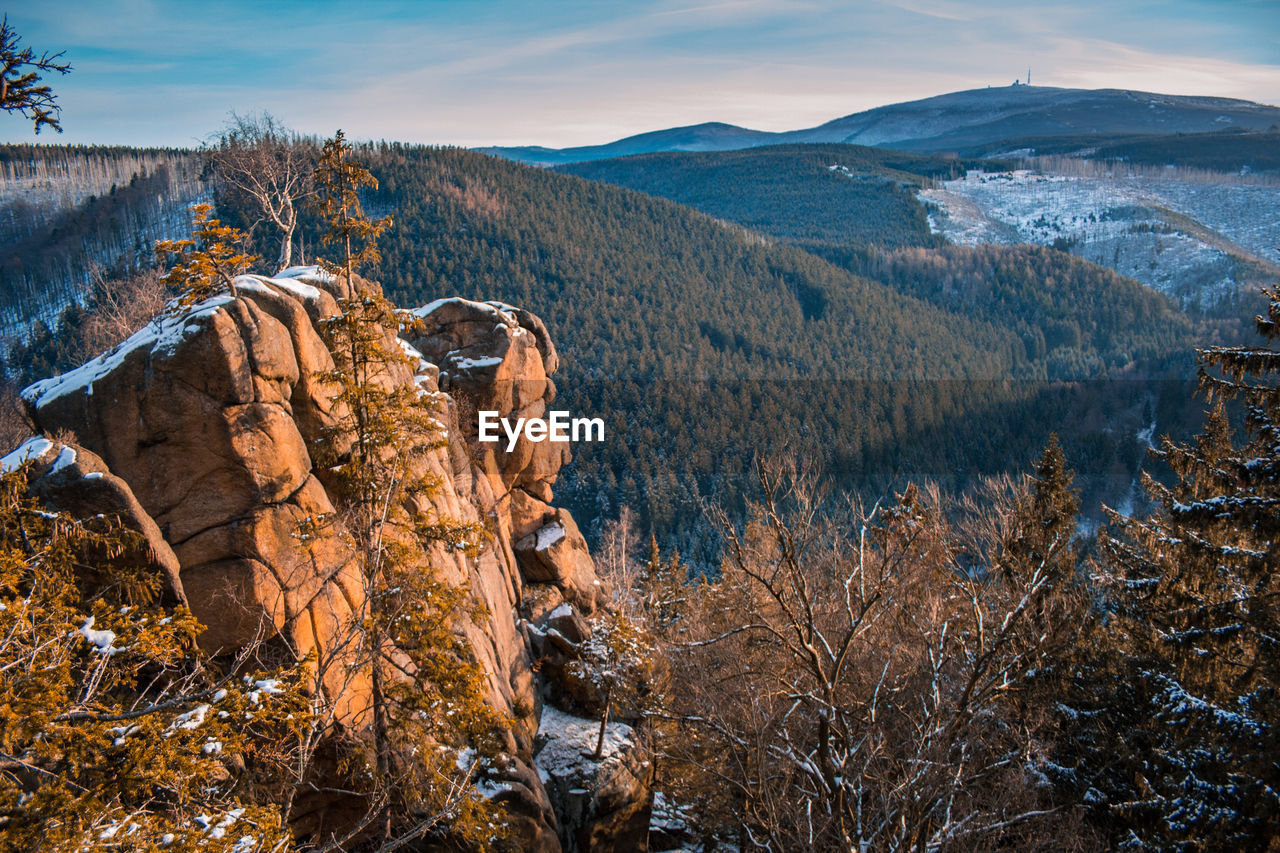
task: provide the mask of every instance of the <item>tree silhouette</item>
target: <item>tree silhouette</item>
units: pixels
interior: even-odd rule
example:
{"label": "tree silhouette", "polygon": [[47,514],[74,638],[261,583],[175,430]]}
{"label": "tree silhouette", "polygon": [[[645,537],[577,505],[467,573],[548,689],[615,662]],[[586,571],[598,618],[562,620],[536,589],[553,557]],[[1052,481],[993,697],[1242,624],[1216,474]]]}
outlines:
{"label": "tree silhouette", "polygon": [[72,69],[69,63],[59,61],[64,52],[42,53],[38,58],[30,47],[21,47],[21,38],[9,24],[6,16],[0,20],[0,108],[7,112],[17,112],[34,122],[34,131],[38,134],[45,125],[61,133],[60,117],[61,109],[56,102],[56,96],[48,84],[41,83],[41,72],[55,72],[66,74]]}

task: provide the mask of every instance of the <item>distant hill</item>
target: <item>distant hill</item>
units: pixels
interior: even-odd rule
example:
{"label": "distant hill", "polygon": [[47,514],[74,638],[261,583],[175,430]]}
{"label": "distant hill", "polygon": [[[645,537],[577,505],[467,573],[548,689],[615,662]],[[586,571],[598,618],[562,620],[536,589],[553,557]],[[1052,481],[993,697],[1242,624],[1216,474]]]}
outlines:
{"label": "distant hill", "polygon": [[919,100],[884,106],[842,117],[813,128],[780,133],[756,131],[725,124],[706,124],[651,132],[603,145],[563,149],[532,147],[487,148],[484,152],[537,165],[552,165],[663,151],[703,151],[730,150],[785,143],[846,143],[919,151],[945,152],[977,147],[1020,137],[1046,137],[1091,134],[1150,134],[1197,133],[1234,128],[1265,130],[1280,124],[1280,108],[1237,99],[1168,95],[1116,89],[1089,90],[1017,85],[956,92]]}
{"label": "distant hill", "polygon": [[1049,156],[1058,155],[1105,162],[1122,162],[1134,165],[1164,166],[1169,165],[1223,172],[1255,173],[1280,171],[1280,129],[1259,131],[1233,127],[1227,129],[1201,133],[1147,134],[1094,134],[1055,136],[1021,137],[962,148],[958,153],[967,157],[1011,156]]}
{"label": "distant hill", "polygon": [[692,152],[733,150],[776,143],[776,134],[752,130],[718,122],[686,126],[640,134],[602,145],[557,149],[538,147],[495,147],[480,149],[485,153],[493,154],[509,159],[539,165],[552,165],[589,161],[662,151],[688,151]]}

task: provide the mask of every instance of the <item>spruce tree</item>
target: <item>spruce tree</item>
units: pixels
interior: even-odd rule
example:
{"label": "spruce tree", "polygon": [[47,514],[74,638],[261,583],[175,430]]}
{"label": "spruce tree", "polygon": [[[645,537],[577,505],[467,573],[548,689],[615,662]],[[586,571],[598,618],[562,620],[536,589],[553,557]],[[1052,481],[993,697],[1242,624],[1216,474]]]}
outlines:
{"label": "spruce tree", "polygon": [[205,202],[192,207],[193,222],[192,236],[188,239],[159,241],[155,247],[156,255],[163,259],[172,258],[174,265],[162,280],[179,293],[175,309],[181,310],[214,296],[225,287],[234,299],[236,295],[234,277],[247,271],[258,258],[241,250],[247,241],[247,235],[232,226],[223,225],[218,219],[212,218],[212,206]]}
{"label": "spruce tree", "polygon": [[378,183],[368,169],[350,159],[353,149],[340,129],[333,138],[325,142],[314,177],[317,208],[326,229],[321,241],[326,245],[336,245],[342,250],[341,263],[325,263],[330,273],[342,273],[354,291],[353,273],[359,267],[376,264],[381,258],[375,241],[393,223],[390,217],[373,220],[366,215],[359,195],[362,188],[377,189]]}
{"label": "spruce tree", "polygon": [[0,110],[17,113],[33,121],[34,130],[37,135],[44,126],[61,133],[60,115],[61,109],[50,86],[41,82],[41,72],[55,72],[66,75],[71,69],[71,64],[60,61],[63,52],[36,55],[31,47],[21,47],[21,38],[4,16],[0,21]]}
{"label": "spruce tree", "polygon": [[[1159,510],[1144,520],[1111,515],[1115,532],[1105,535],[1102,578],[1110,594],[1109,653],[1118,661],[1107,675],[1111,700],[1101,719],[1113,719],[1122,730],[1107,732],[1094,725],[1092,746],[1116,749],[1092,767],[1093,802],[1105,803],[1126,848],[1144,850],[1273,849],[1280,832],[1280,695],[1280,598],[1275,587],[1280,567],[1280,355],[1280,291],[1270,289],[1268,316],[1255,318],[1266,345],[1201,349],[1201,388],[1212,404],[1203,433],[1188,445],[1164,439],[1157,455],[1173,470],[1171,486],[1146,477],[1145,487]],[[1232,429],[1228,401],[1244,406],[1243,436]]]}
{"label": "spruce tree", "polygon": [[315,456],[340,507],[339,521],[363,574],[367,603],[358,624],[351,626],[371,682],[371,726],[367,749],[350,756],[348,767],[353,782],[374,805],[367,821],[385,839],[443,834],[484,848],[498,835],[499,810],[466,784],[498,750],[504,721],[486,702],[486,678],[468,643],[458,632],[457,620],[483,616],[464,585],[443,582],[430,562],[430,551],[437,547],[474,556],[482,545],[483,528],[437,515],[430,500],[438,484],[427,471],[427,457],[445,441],[437,407],[440,398],[412,381],[415,362],[406,356],[397,337],[401,317],[377,287],[357,282],[356,270],[377,257],[372,241],[387,223],[370,223],[360,207],[357,190],[374,182],[365,169],[348,159],[350,152],[340,133],[326,144],[316,179],[320,208],[329,226],[327,242],[342,249],[340,260],[325,266],[347,277],[353,295],[338,301],[339,314],[322,321],[321,328],[336,368],[324,377],[336,389],[334,410],[338,415],[322,434]]}

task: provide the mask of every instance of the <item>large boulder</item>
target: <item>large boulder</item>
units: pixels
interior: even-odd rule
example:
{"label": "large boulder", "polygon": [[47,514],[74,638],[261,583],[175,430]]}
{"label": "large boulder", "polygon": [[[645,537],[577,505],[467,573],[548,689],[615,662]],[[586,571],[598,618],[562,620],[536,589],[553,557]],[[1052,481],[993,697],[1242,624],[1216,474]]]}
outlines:
{"label": "large boulder", "polygon": [[332,295],[306,282],[245,276],[237,281],[237,297],[219,296],[157,318],[122,344],[73,371],[29,387],[22,393],[35,424],[48,433],[66,429],[128,484],[178,559],[182,586],[192,611],[207,628],[200,642],[213,653],[233,653],[254,642],[278,640],[301,656],[314,651],[320,660],[334,665],[320,667],[331,695],[339,696],[339,722],[356,727],[364,724],[368,709],[367,679],[345,673],[341,639],[332,632],[363,605],[363,585],[338,532],[322,530],[305,541],[300,535],[305,521],[334,513],[334,507],[314,473],[308,447],[332,410],[332,392],[320,378],[334,366],[314,321],[337,311]]}
{"label": "large boulder", "polygon": [[124,555],[123,559],[148,567],[161,579],[160,602],[166,604],[188,604],[181,579],[179,560],[163,537],[159,528],[134,495],[127,482],[111,473],[101,458],[77,444],[33,436],[0,461],[0,471],[8,473],[26,466],[27,490],[52,510],[66,513],[82,521],[105,515],[138,535],[137,546]]}
{"label": "large boulder", "polygon": [[[328,694],[338,698],[337,724],[357,730],[369,723],[369,681],[345,661],[344,631],[365,601],[364,581],[336,523],[319,523],[340,509],[311,450],[344,419],[328,376],[335,366],[319,328],[353,292],[377,285],[334,277],[313,268],[292,268],[273,278],[241,276],[235,291],[159,317],[127,341],[70,373],[30,386],[23,395],[33,420],[46,434],[76,434],[77,445],[30,445],[34,489],[57,507],[80,513],[107,506],[141,534],[173,600],[185,600],[207,628],[200,641],[212,651],[229,653],[263,640],[298,655],[316,654]],[[474,523],[489,532],[477,556],[436,544],[426,557],[443,580],[465,586],[486,617],[460,625],[488,677],[490,704],[513,722],[507,746],[513,760],[484,784],[507,804],[524,850],[557,851],[568,836],[533,761],[544,696],[557,694],[538,667],[528,617],[583,621],[603,599],[586,543],[569,513],[551,505],[553,483],[569,457],[566,444],[521,442],[516,448],[476,442],[475,411],[487,408],[514,417],[541,416],[554,403],[557,356],[542,322],[528,312],[497,303],[441,300],[415,312],[416,320],[399,345],[409,358],[382,377],[388,385],[410,384],[439,401],[445,443],[426,435],[420,473],[439,485],[423,510],[436,517]],[[624,785],[591,813],[629,815],[646,802],[646,785]],[[592,818],[591,837],[605,838],[618,821]],[[325,803],[315,802],[310,813],[323,815]],[[603,840],[581,849],[611,849]]]}

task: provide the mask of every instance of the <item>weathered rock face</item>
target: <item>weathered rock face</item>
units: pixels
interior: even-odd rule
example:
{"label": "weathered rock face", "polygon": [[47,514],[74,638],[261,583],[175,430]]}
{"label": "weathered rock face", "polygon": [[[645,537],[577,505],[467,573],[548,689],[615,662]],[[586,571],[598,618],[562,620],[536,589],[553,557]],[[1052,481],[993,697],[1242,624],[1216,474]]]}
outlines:
{"label": "weathered rock face", "polygon": [[542,418],[550,411],[557,392],[550,377],[558,366],[558,356],[541,320],[528,312],[500,303],[481,303],[455,298],[439,300],[412,312],[417,321],[407,337],[427,362],[438,366],[439,386],[455,401],[456,423],[477,455],[475,469],[484,476],[497,500],[496,511],[505,521],[525,583],[550,585],[557,590],[534,593],[539,598],[558,595],[586,614],[593,612],[604,593],[583,537],[568,512],[550,505],[553,482],[570,458],[568,443],[532,442],[522,436],[509,451],[506,436],[493,443],[474,441],[478,433],[477,412],[488,411],[513,422],[519,418]]}
{"label": "weathered rock face", "polygon": [[[350,291],[346,284],[311,269],[293,269],[274,279],[245,276],[237,280],[237,297],[215,297],[179,315],[162,317],[124,343],[73,372],[34,385],[23,394],[33,418],[43,432],[72,431],[79,444],[27,448],[38,459],[32,489],[47,501],[74,513],[117,512],[144,537],[155,564],[170,577],[169,597],[186,601],[208,629],[200,641],[212,651],[234,651],[264,634],[299,656],[341,657],[337,636],[365,599],[363,580],[340,535],[322,529],[302,536],[306,521],[336,510],[310,452],[325,429],[340,422],[325,375],[335,364],[317,329]],[[542,417],[555,399],[556,352],[539,318],[509,306],[452,299],[418,309],[406,352],[417,357],[417,371],[396,365],[388,380],[445,392],[447,442],[426,456],[428,472],[440,483],[431,509],[443,516],[480,524],[493,535],[477,559],[437,545],[429,556],[441,578],[467,586],[489,615],[482,624],[461,625],[489,676],[491,703],[514,721],[509,749],[518,759],[500,786],[525,850],[555,851],[567,837],[533,761],[542,700],[558,694],[539,672],[531,637],[542,636],[549,620],[590,615],[605,598],[583,537],[568,512],[550,505],[554,480],[569,457],[566,443],[477,443],[474,413],[488,409],[510,417]],[[324,668],[329,695],[338,696],[338,724],[356,729],[369,724],[369,683],[336,666]],[[648,782],[609,794],[609,815],[643,807]],[[577,849],[612,849],[602,840]],[[572,643],[557,653],[562,660],[574,655]]]}

